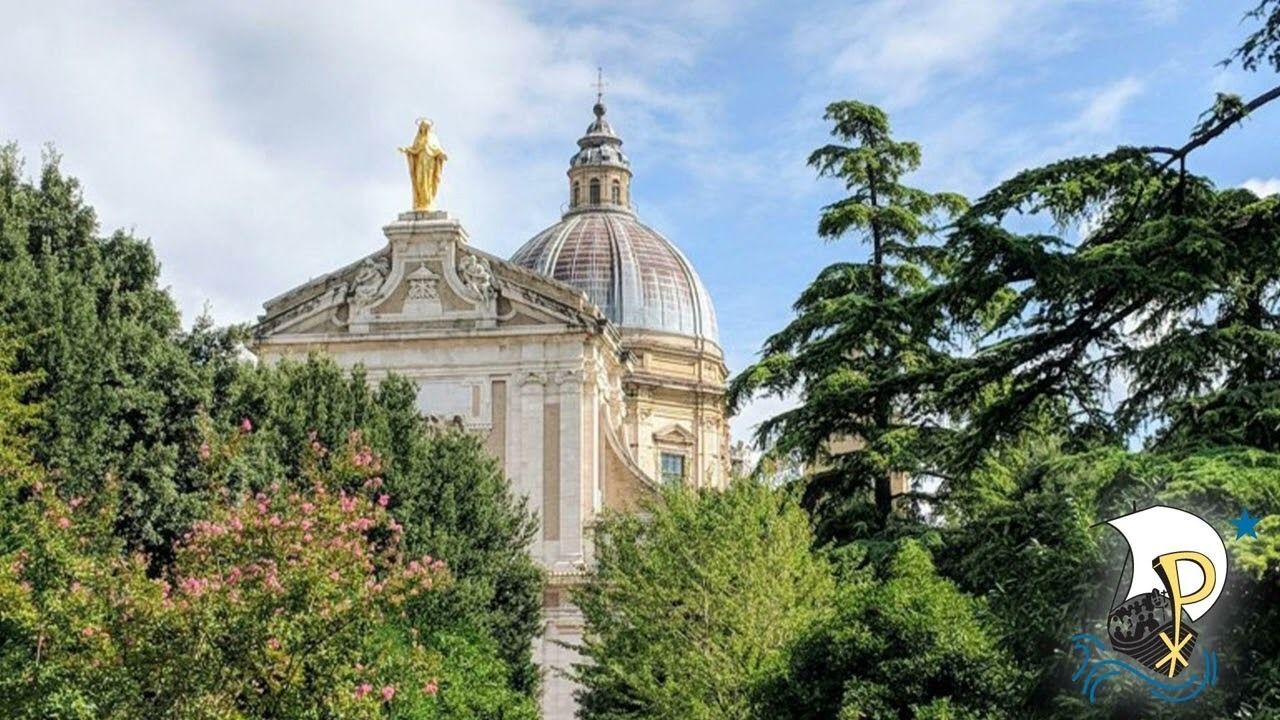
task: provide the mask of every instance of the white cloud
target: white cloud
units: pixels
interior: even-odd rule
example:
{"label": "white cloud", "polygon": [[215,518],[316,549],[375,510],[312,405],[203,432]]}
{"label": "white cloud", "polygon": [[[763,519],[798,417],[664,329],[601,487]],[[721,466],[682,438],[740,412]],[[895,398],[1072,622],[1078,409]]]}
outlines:
{"label": "white cloud", "polygon": [[610,107],[626,109],[617,123],[659,152],[695,154],[711,142],[714,97],[677,91],[669,69],[691,61],[706,40],[705,27],[720,27],[732,19],[718,0],[673,7],[670,19],[612,13],[607,22],[627,24],[629,41],[608,42],[612,26],[586,19],[552,24],[504,0],[419,3],[379,0],[364,3],[296,2],[138,5],[123,1],[98,3],[28,3],[12,6],[0,31],[0,138],[18,141],[33,162],[42,143],[52,140],[65,157],[65,170],[81,178],[106,232],[121,225],[153,239],[165,275],[188,320],[208,299],[219,322],[252,320],[262,300],[374,250],[384,242],[379,228],[409,204],[404,165],[394,148],[409,141],[415,116],[431,116],[450,155],[440,204],[464,220],[476,245],[499,254],[508,253],[540,227],[556,220],[563,200],[565,162],[589,117],[596,64],[625,69],[610,77]]}
{"label": "white cloud", "polygon": [[1177,19],[1186,8],[1186,0],[1140,0],[1138,4],[1143,18],[1148,21],[1163,24],[1169,23]]}
{"label": "white cloud", "polygon": [[1280,178],[1253,178],[1245,181],[1242,186],[1260,197],[1272,195],[1280,194]]}
{"label": "white cloud", "polygon": [[1096,135],[1102,135],[1114,131],[1123,113],[1131,103],[1144,89],[1144,82],[1134,77],[1124,77],[1095,90],[1075,94],[1074,98],[1082,104],[1080,111],[1062,126],[1069,133],[1086,133]]}
{"label": "white cloud", "polygon": [[798,56],[817,67],[817,72],[841,80],[856,80],[860,88],[888,105],[906,106],[921,101],[940,80],[974,76],[993,67],[996,61],[1012,53],[1023,57],[1050,55],[1069,46],[1075,39],[1063,10],[1073,3],[1067,0],[874,0],[862,3],[851,3],[810,13],[818,19],[800,24],[793,32],[793,46]]}

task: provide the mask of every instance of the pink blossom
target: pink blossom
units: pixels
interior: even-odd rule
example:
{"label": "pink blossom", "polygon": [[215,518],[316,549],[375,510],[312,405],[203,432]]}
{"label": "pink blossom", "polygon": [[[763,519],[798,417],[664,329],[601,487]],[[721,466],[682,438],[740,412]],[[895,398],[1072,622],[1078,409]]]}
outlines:
{"label": "pink blossom", "polygon": [[273,571],[265,578],[264,583],[268,589],[274,592],[283,592],[284,588],[274,571]]}
{"label": "pink blossom", "polygon": [[202,443],[199,448],[199,457],[206,460],[210,458],[211,454],[211,449],[208,443]]}
{"label": "pink blossom", "polygon": [[278,638],[272,637],[267,640],[267,646],[274,650],[279,650],[281,647],[281,642]]}
{"label": "pink blossom", "polygon": [[355,693],[356,699],[362,699],[372,690],[372,686],[368,683],[361,683],[358,687]]}
{"label": "pink blossom", "polygon": [[81,635],[86,638],[91,638],[96,632],[94,626],[87,626],[81,630]]}
{"label": "pink blossom", "polygon": [[438,693],[439,689],[437,679],[433,678],[425,684],[422,689],[424,693],[434,698]]}
{"label": "pink blossom", "polygon": [[239,428],[243,433],[250,433],[253,429],[253,425],[251,421],[248,417],[244,417],[241,422]]}
{"label": "pink blossom", "polygon": [[328,574],[329,579],[335,582],[339,581],[341,577],[339,571],[333,570]]}
{"label": "pink blossom", "polygon": [[381,693],[385,701],[390,701],[394,696],[396,692],[395,687],[391,685],[387,685],[382,688]]}
{"label": "pink blossom", "polygon": [[388,506],[389,500],[389,496],[386,494],[382,494],[378,497],[377,502],[379,506],[384,508]]}
{"label": "pink blossom", "polygon": [[353,463],[358,467],[372,466],[374,459],[371,451],[368,447],[363,447],[353,458]]}
{"label": "pink blossom", "polygon": [[58,526],[62,529],[66,529],[70,527],[71,523],[70,519],[64,516],[59,518],[57,522]]}

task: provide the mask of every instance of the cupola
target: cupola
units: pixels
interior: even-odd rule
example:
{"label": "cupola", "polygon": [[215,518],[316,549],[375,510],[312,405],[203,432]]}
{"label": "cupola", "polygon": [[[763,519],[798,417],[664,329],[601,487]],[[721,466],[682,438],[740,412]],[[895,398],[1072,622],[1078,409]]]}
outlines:
{"label": "cupola", "polygon": [[579,150],[571,158],[568,172],[569,184],[569,199],[566,214],[588,210],[608,210],[631,211],[630,194],[631,169],[629,161],[621,149],[622,141],[614,132],[605,117],[607,109],[603,101],[602,92],[598,92],[593,111],[595,118],[578,142]]}

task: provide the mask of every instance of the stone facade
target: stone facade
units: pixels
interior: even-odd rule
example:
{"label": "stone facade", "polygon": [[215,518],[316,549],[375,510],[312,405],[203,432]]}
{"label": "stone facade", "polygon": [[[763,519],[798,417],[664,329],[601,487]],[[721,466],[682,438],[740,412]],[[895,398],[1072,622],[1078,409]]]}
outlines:
{"label": "stone facade", "polygon": [[[407,212],[383,229],[387,243],[376,252],[266,302],[252,350],[266,363],[323,351],[345,367],[363,366],[373,382],[393,372],[416,382],[420,412],[484,435],[488,450],[500,459],[510,483],[538,514],[541,529],[529,552],[547,569],[549,581],[544,595],[545,631],[531,652],[544,671],[543,716],[549,720],[569,720],[575,714],[574,687],[561,673],[579,658],[569,646],[581,641],[582,617],[570,601],[572,586],[583,578],[592,561],[591,526],[604,508],[628,509],[659,483],[677,481],[699,486],[721,487],[729,478],[728,430],[722,404],[727,373],[714,334],[714,315],[699,279],[676,249],[651,230],[630,230],[650,251],[635,253],[613,232],[600,277],[558,279],[561,267],[529,268],[529,254],[506,261],[474,248],[460,222],[444,212]],[[629,171],[601,106],[570,167],[571,182],[601,181],[612,207],[570,207],[566,214],[612,211],[631,223]],[[608,189],[616,179],[621,187],[616,197]],[[624,287],[623,274],[640,284]]]}

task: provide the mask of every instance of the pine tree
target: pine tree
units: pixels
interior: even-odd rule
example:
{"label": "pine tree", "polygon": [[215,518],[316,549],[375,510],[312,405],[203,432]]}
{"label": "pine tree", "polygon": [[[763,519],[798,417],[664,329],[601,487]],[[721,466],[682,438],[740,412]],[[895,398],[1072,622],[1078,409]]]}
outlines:
{"label": "pine tree", "polygon": [[[824,523],[824,534],[847,534],[851,525],[860,521],[883,527],[892,511],[892,484],[896,476],[925,470],[942,432],[933,418],[928,395],[918,383],[922,370],[946,359],[938,343],[943,318],[926,302],[938,256],[938,247],[922,242],[937,230],[937,221],[964,209],[964,199],[952,193],[931,193],[903,184],[903,178],[921,165],[920,146],[892,138],[887,114],[871,105],[850,101],[830,104],[825,115],[841,144],[829,144],[814,151],[808,160],[821,176],[842,180],[849,196],[823,208],[817,234],[828,241],[857,233],[869,244],[870,256],[866,261],[839,262],[823,269],[795,304],[796,319],[764,343],[763,358],[732,380],[729,405],[737,410],[756,393],[799,394],[800,406],[760,424],[757,441],[776,455],[791,455],[822,469],[809,477],[805,500]],[[832,442],[856,442],[854,452],[833,454]],[[869,513],[863,500],[868,490],[875,504]]]}

